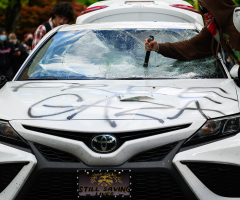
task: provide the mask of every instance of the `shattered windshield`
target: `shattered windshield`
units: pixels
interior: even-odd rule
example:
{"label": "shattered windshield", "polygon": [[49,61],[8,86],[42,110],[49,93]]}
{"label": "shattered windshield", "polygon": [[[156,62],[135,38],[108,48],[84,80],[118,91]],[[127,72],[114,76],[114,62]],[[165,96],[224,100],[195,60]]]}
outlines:
{"label": "shattered windshield", "polygon": [[191,61],[182,61],[165,57],[155,52],[151,52],[148,67],[143,67],[146,53],[145,48],[145,39],[152,34],[159,43],[168,42],[175,42],[190,39],[198,33],[194,30],[176,29],[165,29],[152,30],[150,29],[142,30],[136,29],[94,30],[84,30],[59,32],[50,39],[41,49],[33,59],[27,66],[21,75],[19,80],[32,79],[125,79],[148,78],[180,78],[184,79],[191,78],[223,78],[221,71],[216,66],[216,61],[214,55]]}

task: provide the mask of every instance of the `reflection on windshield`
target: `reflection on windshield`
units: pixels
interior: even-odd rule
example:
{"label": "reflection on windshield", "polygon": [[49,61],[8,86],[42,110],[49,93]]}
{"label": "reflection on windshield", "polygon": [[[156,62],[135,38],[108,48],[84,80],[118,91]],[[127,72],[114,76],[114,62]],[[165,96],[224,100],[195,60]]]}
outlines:
{"label": "reflection on windshield", "polygon": [[215,58],[212,56],[190,61],[181,61],[165,57],[155,52],[151,52],[148,68],[143,67],[146,52],[144,48],[144,41],[149,35],[153,35],[159,43],[166,42],[176,42],[191,38],[198,33],[193,30],[172,29],[146,30],[127,29],[129,30],[118,29],[114,30],[90,30],[62,32],[57,33],[54,38],[47,42],[44,47],[40,50],[31,63],[26,69],[20,79],[98,79],[145,78],[192,78],[196,77],[201,78],[222,78],[221,72],[215,68]]}

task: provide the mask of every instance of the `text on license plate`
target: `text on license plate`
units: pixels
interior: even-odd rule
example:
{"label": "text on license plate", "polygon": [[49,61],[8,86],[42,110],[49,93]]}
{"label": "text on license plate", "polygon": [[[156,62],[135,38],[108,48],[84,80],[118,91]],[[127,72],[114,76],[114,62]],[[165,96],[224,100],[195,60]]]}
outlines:
{"label": "text on license plate", "polygon": [[81,169],[78,173],[77,183],[78,187],[78,195],[87,197],[88,196],[130,196],[131,189],[130,186],[130,178],[131,178],[129,170],[97,170],[81,171]]}

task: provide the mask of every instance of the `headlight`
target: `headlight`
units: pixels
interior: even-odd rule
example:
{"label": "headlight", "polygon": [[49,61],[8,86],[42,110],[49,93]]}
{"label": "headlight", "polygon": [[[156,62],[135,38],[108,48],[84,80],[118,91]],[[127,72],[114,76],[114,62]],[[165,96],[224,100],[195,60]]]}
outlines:
{"label": "headlight", "polygon": [[0,121],[0,142],[4,142],[20,146],[24,147],[28,147],[29,149],[29,147],[28,143],[24,141],[21,137],[22,136],[19,136],[9,124],[8,122]]}
{"label": "headlight", "polygon": [[183,147],[198,144],[209,141],[228,136],[239,133],[240,129],[240,115],[235,115],[237,116],[226,117],[217,119],[209,120],[192,136],[184,143]]}

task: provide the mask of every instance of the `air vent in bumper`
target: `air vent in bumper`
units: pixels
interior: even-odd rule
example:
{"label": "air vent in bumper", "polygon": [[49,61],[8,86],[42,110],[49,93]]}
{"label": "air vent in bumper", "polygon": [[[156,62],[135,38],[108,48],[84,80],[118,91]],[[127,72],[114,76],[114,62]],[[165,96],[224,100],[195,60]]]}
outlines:
{"label": "air vent in bumper", "polygon": [[45,173],[40,175],[35,181],[30,189],[29,193],[28,193],[24,199],[25,200],[75,200],[77,195],[76,190],[76,174],[74,173],[69,173],[63,172],[65,173],[57,172],[53,172],[49,173]]}
{"label": "air vent in bumper", "polygon": [[185,163],[188,167],[203,184],[210,190],[214,193],[220,196],[227,197],[240,197],[240,167],[238,166],[224,164],[208,163],[183,162],[184,165]]}
{"label": "air vent in bumper", "polygon": [[140,153],[135,156],[128,161],[130,162],[147,162],[156,161],[160,161],[170,152],[171,152],[178,143],[172,143],[167,145],[166,145],[156,148]]}
{"label": "air vent in bumper", "polygon": [[0,164],[0,193],[7,187],[20,171],[24,166],[28,164],[29,163],[10,163],[6,164]]}
{"label": "air vent in bumper", "polygon": [[35,143],[34,144],[34,145],[38,150],[48,161],[53,162],[74,162],[76,163],[81,161],[76,157],[73,155],[63,151],[53,148],[43,145]]}
{"label": "air vent in bumper", "polygon": [[186,200],[185,196],[184,195],[179,187],[175,181],[168,173],[160,172],[139,172],[137,173],[133,173],[132,180],[132,199],[137,200],[158,200],[162,199],[167,200]]}

